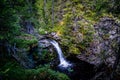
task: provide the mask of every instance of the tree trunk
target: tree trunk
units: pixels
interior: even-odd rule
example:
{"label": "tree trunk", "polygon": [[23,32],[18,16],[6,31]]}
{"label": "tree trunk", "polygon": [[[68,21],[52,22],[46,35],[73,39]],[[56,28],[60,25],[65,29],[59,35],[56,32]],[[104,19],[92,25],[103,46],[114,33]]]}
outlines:
{"label": "tree trunk", "polygon": [[47,13],[46,8],[46,0],[44,0],[44,6],[43,4],[44,10],[43,8],[44,12],[44,17],[46,20],[46,11]]}
{"label": "tree trunk", "polygon": [[52,0],[52,27],[54,27],[54,0]]}

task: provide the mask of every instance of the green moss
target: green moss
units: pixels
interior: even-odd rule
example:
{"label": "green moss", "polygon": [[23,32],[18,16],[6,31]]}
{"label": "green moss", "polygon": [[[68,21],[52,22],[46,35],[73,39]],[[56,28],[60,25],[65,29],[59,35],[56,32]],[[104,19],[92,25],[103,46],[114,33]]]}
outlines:
{"label": "green moss", "polygon": [[20,34],[22,35],[18,36],[12,40],[11,39],[11,44],[17,43],[16,44],[16,46],[19,48],[29,48],[31,45],[32,47],[36,45],[38,41],[35,36],[33,36],[29,34]]}
{"label": "green moss", "polygon": [[50,66],[48,65],[39,67],[35,69],[25,69],[21,67],[15,62],[7,62],[9,63],[5,63],[7,64],[3,66],[0,70],[0,75],[2,76],[3,80],[14,80],[12,79],[17,80],[70,80],[66,75],[59,72],[53,71],[55,70],[50,69]]}
{"label": "green moss", "polygon": [[39,34],[46,34],[46,33],[45,29],[41,28],[39,28]]}
{"label": "green moss", "polygon": [[79,49],[80,48],[78,48],[74,45],[70,45],[69,50],[70,53],[76,54],[80,54],[81,53]]}

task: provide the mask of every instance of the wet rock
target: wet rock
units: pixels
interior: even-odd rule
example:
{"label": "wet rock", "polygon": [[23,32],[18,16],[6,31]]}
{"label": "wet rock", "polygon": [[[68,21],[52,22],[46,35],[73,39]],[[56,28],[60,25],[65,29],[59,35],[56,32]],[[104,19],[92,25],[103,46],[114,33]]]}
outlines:
{"label": "wet rock", "polygon": [[47,48],[51,45],[48,39],[42,39],[44,40],[39,40],[39,41],[38,44],[39,42],[39,47],[46,48]]}
{"label": "wet rock", "polygon": [[46,37],[50,39],[57,40],[58,41],[62,39],[56,34],[58,33],[52,32],[46,35]]}

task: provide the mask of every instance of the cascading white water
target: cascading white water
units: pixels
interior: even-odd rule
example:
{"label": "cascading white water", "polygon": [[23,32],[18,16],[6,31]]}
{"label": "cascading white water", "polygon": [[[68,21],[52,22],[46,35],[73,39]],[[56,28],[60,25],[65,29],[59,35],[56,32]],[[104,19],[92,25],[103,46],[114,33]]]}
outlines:
{"label": "cascading white water", "polygon": [[51,40],[50,42],[55,48],[58,54],[58,55],[60,62],[59,66],[63,67],[67,67],[71,66],[71,64],[65,60],[65,59],[62,52],[61,48],[60,48],[58,43],[54,40]]}

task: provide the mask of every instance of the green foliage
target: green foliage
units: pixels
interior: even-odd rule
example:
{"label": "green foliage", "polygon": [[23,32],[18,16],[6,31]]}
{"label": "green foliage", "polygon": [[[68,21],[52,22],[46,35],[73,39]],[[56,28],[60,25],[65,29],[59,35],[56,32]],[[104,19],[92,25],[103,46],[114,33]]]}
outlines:
{"label": "green foliage", "polygon": [[[56,24],[54,28],[52,28],[52,31],[56,32],[58,36],[60,36],[62,39],[61,44],[64,46],[68,47],[69,50],[65,52],[76,54],[79,54],[88,47],[88,45],[92,42],[93,38],[94,32],[95,31],[93,25],[95,23],[94,19],[95,17],[95,13],[93,11],[89,10],[90,8],[81,3],[83,1],[75,0],[70,2],[68,1],[64,2],[65,7],[61,8],[56,8],[56,13],[60,14],[59,10],[60,11],[62,11],[65,13],[62,15],[62,19],[58,22]],[[61,7],[61,4],[59,4],[58,7]],[[59,15],[57,15],[56,18],[59,18]]]}
{"label": "green foliage", "polygon": [[96,11],[98,12],[99,11],[100,13],[101,10],[105,10],[105,8],[108,8],[108,0],[96,0],[96,4],[93,4],[96,6],[94,6]]}
{"label": "green foliage", "polygon": [[[13,46],[15,42],[17,48],[23,48],[28,49],[32,46],[33,47],[37,45],[38,41],[35,36],[33,36],[29,34],[25,34],[21,32],[20,21],[24,23],[27,20],[31,21],[37,29],[39,33],[40,34],[44,34],[48,33],[52,31],[57,33],[57,35],[61,37],[61,45],[67,47],[67,49],[64,49],[64,52],[76,54],[80,54],[81,52],[86,50],[89,46],[89,45],[93,40],[95,31],[94,29],[94,25],[100,17],[106,16],[113,17],[113,14],[116,14],[116,16],[119,16],[120,12],[120,1],[118,0],[65,0],[61,0],[55,1],[54,15],[55,19],[55,25],[56,26],[52,27],[52,0],[0,0],[0,8],[1,6],[0,15],[0,23],[1,21],[0,28],[0,40],[5,40],[9,41]],[[35,69],[26,69],[22,68],[15,62],[16,63],[10,62],[3,66],[1,66],[0,73],[3,77],[3,79],[8,80],[14,80],[12,79],[19,80],[69,80],[69,78],[65,75],[55,71],[51,70],[49,66],[45,66],[39,67]],[[41,60],[50,61],[54,58],[54,55],[49,53],[49,51],[45,49],[43,49],[40,56],[35,52],[34,51],[33,56],[37,58],[36,59],[40,57]],[[108,35],[104,35],[103,38],[106,39],[110,36]],[[116,46],[116,43],[111,46]],[[71,68],[69,71],[73,72],[72,71]],[[4,65],[2,64],[0,64],[0,65]]]}
{"label": "green foliage", "polygon": [[42,66],[35,69],[25,69],[21,67],[15,62],[7,62],[9,63],[5,63],[7,64],[3,66],[0,71],[0,75],[2,75],[3,79],[6,80],[14,80],[12,79],[17,80],[70,80],[66,75],[59,72],[54,71],[51,69],[50,69],[49,65]]}
{"label": "green foliage", "polygon": [[34,36],[27,34],[22,33],[20,36],[16,36],[15,38],[10,41],[12,45],[13,44],[15,43],[16,45],[16,47],[21,48],[30,48],[28,47],[37,45],[38,41],[35,36]]}
{"label": "green foliage", "polygon": [[6,0],[2,0],[1,2],[0,0],[0,4],[2,8],[1,7],[0,20],[1,24],[0,25],[0,40],[3,39],[8,39],[12,38],[19,33],[19,27],[20,29],[19,23],[19,19],[18,15],[17,15],[15,10],[12,8],[11,7],[10,3],[9,5],[8,2]]}
{"label": "green foliage", "polygon": [[46,0],[46,3],[45,0],[37,0],[34,6],[35,6],[36,14],[37,23],[36,26],[39,30],[40,34],[44,34],[45,32],[49,31],[52,26],[51,16],[51,12],[52,2],[51,0]]}
{"label": "green foliage", "polygon": [[40,35],[45,34],[46,34],[46,30],[43,28],[39,28],[38,32],[39,30],[39,34],[42,34]]}
{"label": "green foliage", "polygon": [[[111,9],[110,5],[114,5],[113,4],[111,0],[86,0],[82,1],[78,0],[69,0],[71,1],[66,0],[63,5],[62,2],[63,1],[57,1],[59,2],[55,4],[57,5],[55,9],[56,13],[56,20],[59,19],[55,26],[51,31],[52,31],[56,32],[58,36],[60,36],[62,40],[61,39],[61,43],[64,47],[65,46],[70,50],[68,50],[64,52],[76,54],[82,53],[81,52],[86,50],[89,46],[89,44],[93,41],[95,32],[94,28],[94,24],[98,21],[100,17],[109,16],[109,17],[113,17],[114,16],[110,13],[108,13],[109,9]],[[115,0],[114,2],[116,2]]]}
{"label": "green foliage", "polygon": [[[91,1],[91,5],[89,6],[95,7],[93,9],[96,13],[97,11],[98,16],[99,15],[103,13],[110,13],[108,12],[112,13],[114,13],[112,14],[117,16],[117,14],[120,14],[120,7],[119,9],[120,5],[120,2],[117,0],[99,0],[93,1],[95,0]],[[89,2],[90,2],[90,1],[89,0]]]}
{"label": "green foliage", "polygon": [[45,62],[48,63],[54,59],[55,58],[55,54],[49,53],[51,52],[47,49],[42,49],[41,54],[39,57],[40,60]]}
{"label": "green foliage", "polygon": [[79,49],[80,48],[77,48],[73,43],[71,46],[70,44],[69,51],[71,53],[76,54],[80,54],[81,53]]}

